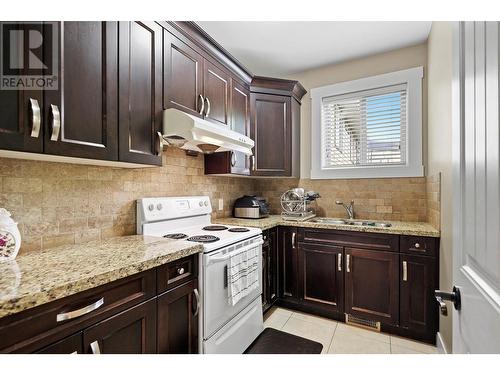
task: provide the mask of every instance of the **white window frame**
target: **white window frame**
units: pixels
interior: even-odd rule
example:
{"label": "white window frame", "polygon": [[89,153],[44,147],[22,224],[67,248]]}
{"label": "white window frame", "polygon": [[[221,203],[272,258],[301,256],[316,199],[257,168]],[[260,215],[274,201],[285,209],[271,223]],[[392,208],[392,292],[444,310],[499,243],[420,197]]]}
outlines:
{"label": "white window frame", "polygon": [[[422,161],[422,90],[423,66],[413,68],[379,75],[378,75],[311,89],[311,109],[312,113],[311,142],[311,179],[338,179],[361,178],[410,177],[424,177],[424,169]],[[393,165],[346,167],[322,168],[321,157],[322,150],[321,121],[322,104],[323,98],[382,87],[400,84],[406,83],[407,91],[407,98],[406,165]]]}

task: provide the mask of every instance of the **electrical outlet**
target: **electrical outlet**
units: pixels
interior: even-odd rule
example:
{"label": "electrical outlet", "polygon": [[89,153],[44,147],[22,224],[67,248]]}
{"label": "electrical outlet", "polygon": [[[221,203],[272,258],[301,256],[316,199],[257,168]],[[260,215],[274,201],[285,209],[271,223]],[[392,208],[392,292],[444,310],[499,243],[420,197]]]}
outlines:
{"label": "electrical outlet", "polygon": [[223,202],[224,204],[223,199],[219,199],[218,202],[218,209],[219,211],[223,211],[224,205],[223,206]]}

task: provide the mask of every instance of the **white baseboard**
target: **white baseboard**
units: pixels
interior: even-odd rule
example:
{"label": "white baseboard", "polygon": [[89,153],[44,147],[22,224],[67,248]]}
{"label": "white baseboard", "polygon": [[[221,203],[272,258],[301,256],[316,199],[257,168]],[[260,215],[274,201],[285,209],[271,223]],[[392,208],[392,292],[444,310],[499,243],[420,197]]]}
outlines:
{"label": "white baseboard", "polygon": [[439,354],[449,354],[449,351],[445,344],[440,332],[437,332],[436,337],[436,344]]}

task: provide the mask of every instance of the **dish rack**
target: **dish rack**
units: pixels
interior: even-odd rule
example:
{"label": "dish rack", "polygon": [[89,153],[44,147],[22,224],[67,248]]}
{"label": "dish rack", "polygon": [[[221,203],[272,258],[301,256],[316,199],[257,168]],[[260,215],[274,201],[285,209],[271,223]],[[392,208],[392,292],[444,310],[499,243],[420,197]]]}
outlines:
{"label": "dish rack", "polygon": [[311,207],[311,203],[321,196],[314,192],[309,192],[305,193],[303,188],[294,188],[296,189],[291,189],[282,194],[280,201],[282,210],[281,216],[283,220],[294,221],[304,221],[316,216],[315,210]]}

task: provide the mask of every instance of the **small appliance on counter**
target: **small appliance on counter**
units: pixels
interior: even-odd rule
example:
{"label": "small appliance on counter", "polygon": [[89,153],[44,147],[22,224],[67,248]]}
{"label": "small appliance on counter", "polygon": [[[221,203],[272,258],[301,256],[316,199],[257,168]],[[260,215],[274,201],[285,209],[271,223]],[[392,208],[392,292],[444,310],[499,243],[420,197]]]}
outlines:
{"label": "small appliance on counter", "polygon": [[303,188],[295,188],[289,190],[282,194],[281,201],[282,212],[281,216],[283,220],[294,221],[304,221],[316,216],[315,210],[309,205],[318,198],[320,198],[319,194],[313,191],[305,192]]}
{"label": "small appliance on counter", "polygon": [[246,195],[235,200],[233,208],[233,217],[238,218],[246,218],[257,219],[267,217],[269,216],[270,208],[265,198],[254,196],[256,195]]}

